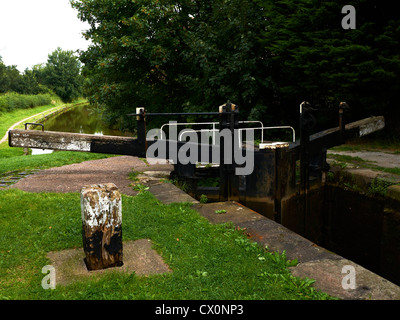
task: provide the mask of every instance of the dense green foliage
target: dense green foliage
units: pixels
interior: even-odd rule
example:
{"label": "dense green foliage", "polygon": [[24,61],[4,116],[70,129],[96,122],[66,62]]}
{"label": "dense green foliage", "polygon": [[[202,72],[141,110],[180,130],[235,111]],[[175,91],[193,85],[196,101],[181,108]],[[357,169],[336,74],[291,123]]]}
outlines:
{"label": "dense green foliage", "polygon": [[51,103],[54,98],[49,94],[40,94],[32,95],[20,94],[12,92],[6,94],[0,95],[0,112],[9,112],[18,109],[23,109],[32,108],[38,106],[42,106],[51,104]]}
{"label": "dense green foliage", "polygon": [[[275,84],[277,95],[284,105],[295,106],[304,99],[311,102],[314,107],[332,107],[336,109],[340,101],[346,101],[351,107],[349,115],[355,119],[372,115],[385,115],[387,124],[393,128],[400,119],[397,105],[400,95],[400,19],[395,4],[388,1],[362,0],[350,1],[323,1],[311,0],[303,1],[287,0],[283,1],[259,0],[260,5],[264,8],[266,20],[265,30],[262,34],[262,42],[268,50],[271,62],[271,75]],[[345,15],[341,13],[342,6],[352,4],[356,11],[356,29],[343,29],[341,23]]]}
{"label": "dense green foliage", "polygon": [[[347,101],[352,108],[348,116],[358,119],[371,114],[384,114],[392,128],[399,117],[396,104],[400,90],[399,85],[400,55],[399,40],[400,20],[395,7],[387,1],[365,0],[348,1],[286,0],[279,1],[267,0],[218,0],[214,1],[196,0],[73,0],[72,4],[78,11],[81,19],[90,23],[91,27],[84,35],[93,42],[87,51],[81,53],[90,101],[106,108],[113,119],[135,111],[135,107],[144,107],[152,111],[215,111],[217,106],[229,100],[238,104],[243,118],[259,119],[270,124],[286,123],[297,124],[299,103],[308,99],[316,108],[337,107],[340,101]],[[341,25],[343,17],[342,6],[352,4],[356,10],[356,29],[343,29]]]}
{"label": "dense green foliage", "polygon": [[58,48],[48,56],[48,60],[46,66],[44,67],[40,76],[44,84],[51,89],[65,102],[70,102],[82,95],[81,89],[83,84],[83,79],[80,74],[81,64],[75,56],[73,51],[64,51],[60,48]]}
{"label": "dense green foliage", "polygon": [[6,66],[2,61],[0,56],[0,93],[2,92],[6,92],[10,90],[13,91],[21,91],[22,79],[20,76],[19,72],[16,68],[15,66]]}
{"label": "dense green foliage", "polygon": [[2,61],[0,56],[0,94],[11,92],[22,94],[34,95],[39,94],[51,93],[51,90],[44,85],[38,78],[41,66],[39,65],[33,67],[32,70],[26,69],[22,75],[15,66],[6,66]]}
{"label": "dense green foliage", "polygon": [[229,99],[242,106],[244,115],[249,114],[252,108],[263,104],[268,93],[268,83],[264,71],[267,67],[263,54],[264,50],[256,38],[263,18],[255,2],[234,0],[230,1],[163,1],[153,0],[135,1],[123,0],[103,1],[99,0],[89,1],[71,1],[79,11],[81,19],[90,23],[91,27],[84,35],[93,42],[87,51],[81,54],[81,59],[84,64],[83,72],[87,77],[87,88],[90,101],[108,108],[112,117],[118,117],[134,111],[136,107],[145,107],[153,112],[182,111],[217,111],[218,106]]}
{"label": "dense green foliage", "polygon": [[[70,102],[78,97],[82,96],[83,77],[80,73],[81,67],[81,63],[75,55],[73,51],[64,51],[59,47],[53,53],[49,54],[47,63],[33,66],[32,69],[27,69],[21,74],[15,66],[6,66],[2,61],[0,56],[0,94],[8,93],[12,92],[27,95],[35,95],[42,94],[52,95],[56,94],[65,102]],[[10,109],[14,109],[12,106]]]}

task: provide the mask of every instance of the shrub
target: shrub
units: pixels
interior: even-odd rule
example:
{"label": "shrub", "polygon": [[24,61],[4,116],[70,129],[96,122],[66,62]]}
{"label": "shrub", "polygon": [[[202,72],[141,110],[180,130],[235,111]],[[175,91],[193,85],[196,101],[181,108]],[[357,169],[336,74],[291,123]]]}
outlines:
{"label": "shrub", "polygon": [[52,100],[56,100],[53,96],[47,93],[46,94],[30,95],[24,95],[12,92],[0,95],[0,112],[10,112],[14,110],[21,109],[33,108],[33,107],[51,104]]}

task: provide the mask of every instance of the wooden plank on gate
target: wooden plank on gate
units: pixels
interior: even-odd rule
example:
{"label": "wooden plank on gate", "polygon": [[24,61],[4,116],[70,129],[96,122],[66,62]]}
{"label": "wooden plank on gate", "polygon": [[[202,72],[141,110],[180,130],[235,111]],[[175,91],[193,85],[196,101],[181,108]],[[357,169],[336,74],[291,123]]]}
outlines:
{"label": "wooden plank on gate", "polygon": [[137,139],[131,137],[109,136],[103,136],[88,134],[49,131],[27,130],[9,130],[9,143],[10,147],[36,148],[41,149],[88,152],[112,154],[129,155],[142,156],[146,152]]}

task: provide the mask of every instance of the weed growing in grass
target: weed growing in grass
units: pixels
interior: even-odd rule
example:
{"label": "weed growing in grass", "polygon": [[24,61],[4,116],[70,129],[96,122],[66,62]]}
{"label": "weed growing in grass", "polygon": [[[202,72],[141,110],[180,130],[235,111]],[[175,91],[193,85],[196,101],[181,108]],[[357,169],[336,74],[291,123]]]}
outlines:
{"label": "weed growing in grass", "polygon": [[206,195],[202,194],[200,197],[199,202],[203,204],[207,203],[208,201],[208,197]]}
{"label": "weed growing in grass", "polygon": [[218,214],[222,214],[226,213],[226,210],[225,209],[221,209],[219,210],[215,210],[215,213]]}
{"label": "weed growing in grass", "polygon": [[140,192],[143,192],[149,190],[149,187],[141,184],[137,184],[133,186],[133,190]]}
{"label": "weed growing in grass", "polygon": [[385,196],[387,192],[387,188],[392,185],[394,185],[394,183],[384,180],[377,178],[376,178],[372,180],[370,186],[369,186],[367,194],[372,195],[374,195]]}
{"label": "weed growing in grass", "polygon": [[142,174],[142,172],[132,171],[129,174],[129,179],[133,181],[134,182],[138,182],[139,180],[138,175],[141,174]]}

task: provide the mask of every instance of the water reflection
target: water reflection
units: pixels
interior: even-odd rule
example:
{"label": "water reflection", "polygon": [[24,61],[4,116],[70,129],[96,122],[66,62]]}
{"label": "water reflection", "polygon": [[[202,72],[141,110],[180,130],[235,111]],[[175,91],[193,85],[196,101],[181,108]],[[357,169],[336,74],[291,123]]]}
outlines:
{"label": "water reflection", "polygon": [[[131,136],[130,132],[126,133],[108,127],[102,120],[100,111],[95,107],[88,105],[81,105],[73,108],[44,122],[45,130],[50,131],[66,132],[90,134],[100,135],[123,136]],[[32,155],[49,153],[53,150],[43,149],[32,149]],[[42,129],[37,126],[38,131]]]}
{"label": "water reflection", "polygon": [[53,152],[53,150],[47,149],[37,149],[33,148],[30,150],[32,150],[31,154],[33,155],[48,154]]}

